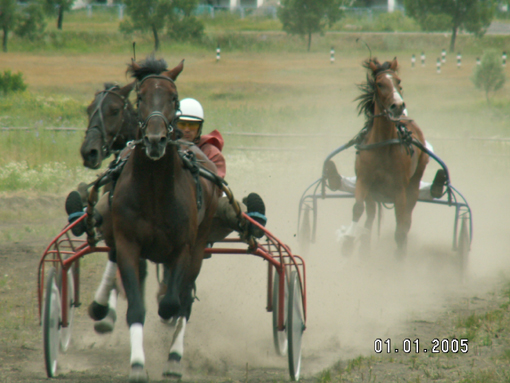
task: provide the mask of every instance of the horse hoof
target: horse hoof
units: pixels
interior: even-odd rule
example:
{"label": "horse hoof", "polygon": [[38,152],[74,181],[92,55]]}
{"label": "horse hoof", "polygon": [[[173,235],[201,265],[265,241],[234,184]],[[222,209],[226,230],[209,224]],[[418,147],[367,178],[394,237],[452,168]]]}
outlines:
{"label": "horse hoof", "polygon": [[179,311],[181,307],[180,302],[177,300],[165,300],[164,298],[160,301],[159,305],[158,314],[161,318],[165,320],[169,320],[171,317],[176,316]]}
{"label": "horse hoof", "polygon": [[115,309],[109,308],[107,316],[104,319],[99,321],[94,324],[94,329],[96,332],[101,334],[108,333],[112,332],[117,318]]}
{"label": "horse hoof", "polygon": [[97,321],[101,320],[105,318],[109,312],[109,308],[107,304],[106,306],[100,304],[95,301],[94,301],[89,305],[88,309],[88,313],[91,319]]}
{"label": "horse hoof", "polygon": [[341,251],[342,255],[345,256],[349,256],[352,254],[354,246],[354,238],[355,237],[345,236],[343,240]]}
{"label": "horse hoof", "polygon": [[174,360],[168,360],[165,367],[163,371],[163,376],[166,377],[179,379],[182,378],[182,367],[180,363],[180,361]]}
{"label": "horse hoof", "polygon": [[133,365],[130,372],[129,379],[129,383],[144,383],[148,382],[148,377],[146,372],[144,368],[144,366],[138,365]]}

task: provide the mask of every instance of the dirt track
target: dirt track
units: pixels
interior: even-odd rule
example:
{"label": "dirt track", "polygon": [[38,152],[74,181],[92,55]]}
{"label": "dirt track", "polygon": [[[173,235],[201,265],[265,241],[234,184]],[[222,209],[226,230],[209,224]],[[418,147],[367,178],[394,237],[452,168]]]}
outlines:
{"label": "dirt track", "polygon": [[[491,146],[452,151],[446,143],[434,143],[436,151],[449,165],[453,183],[467,198],[473,209],[475,229],[467,283],[461,285],[455,280],[450,251],[454,211],[444,207],[419,205],[416,209],[410,236],[410,253],[405,263],[397,263],[393,257],[393,211],[386,211],[380,240],[373,234],[372,254],[367,261],[359,257],[343,258],[334,239],[334,230],[350,221],[351,202],[340,205],[328,201],[321,205],[318,241],[305,256],[307,264],[309,315],[303,346],[303,380],[315,381],[317,374],[341,360],[345,361],[361,355],[374,357],[373,344],[376,338],[391,338],[395,342],[407,337],[429,343],[433,337],[451,337],[456,319],[469,312],[498,306],[502,298],[490,294],[508,274],[509,222],[508,165],[491,156]],[[198,283],[198,297],[185,339],[185,380],[246,381],[288,381],[286,358],[275,357],[272,343],[271,318],[265,311],[265,263],[255,257],[216,255],[205,262]],[[0,297],[3,304],[0,312],[5,327],[0,328],[0,382],[25,382],[46,381],[35,291],[37,262],[44,247],[64,222],[63,196],[2,196],[3,232],[18,233],[20,237],[3,238],[0,247]],[[231,153],[228,157],[231,187],[239,196],[254,190],[265,196],[269,220],[268,228],[297,250],[295,231],[299,196],[306,185],[318,177],[323,154],[312,155],[306,164],[295,154],[272,154],[264,155]],[[59,358],[60,380],[72,382],[124,382],[128,372],[129,338],[124,318],[125,301],[120,301],[118,326],[112,335],[95,335],[85,310],[102,271],[104,255],[90,255],[84,264],[82,287],[84,305],[77,312],[70,350]],[[170,340],[169,330],[158,320],[155,305],[155,282],[148,285],[148,309],[145,340],[147,367],[152,381],[159,381]],[[407,363],[375,363],[372,367],[380,382],[395,381],[391,376],[405,377],[406,381],[420,377],[422,381],[455,381],[450,375],[433,379],[422,369],[411,369]],[[459,371],[481,368],[491,363],[491,352],[485,351],[455,357]],[[347,173],[352,168],[351,155],[337,162],[341,171]],[[282,165],[268,173],[264,170],[277,161]],[[432,165],[425,178],[432,179],[435,170]],[[298,180],[294,177],[296,166],[301,168]],[[352,381],[365,381],[365,377],[354,376]],[[245,174],[258,175],[247,180]]]}

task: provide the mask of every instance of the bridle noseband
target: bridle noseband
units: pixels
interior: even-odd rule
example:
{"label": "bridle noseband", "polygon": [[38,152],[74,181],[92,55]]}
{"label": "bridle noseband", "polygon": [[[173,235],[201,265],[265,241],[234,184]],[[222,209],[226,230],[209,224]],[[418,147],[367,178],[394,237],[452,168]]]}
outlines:
{"label": "bridle noseband", "polygon": [[[140,114],[140,110],[138,106],[139,100],[138,96],[137,107],[139,115],[139,126],[143,136],[145,136],[145,132],[147,128],[149,122],[151,118],[158,117],[164,120],[165,126],[167,130],[167,137],[169,137],[169,141],[173,141],[172,137],[171,137],[174,130],[172,123],[175,119],[175,114],[179,109],[179,105],[178,95],[175,101],[174,114],[174,118],[171,123],[161,111],[154,111],[149,114],[146,119],[142,121]],[[151,78],[156,79],[162,79],[168,81],[175,86],[175,82],[169,77],[161,75],[149,75],[145,77],[140,81],[136,83],[136,87],[137,95],[139,96],[140,87],[146,80]],[[143,139],[140,141],[144,142]]]}
{"label": "bridle noseband", "polygon": [[[86,135],[90,130],[95,129],[99,130],[103,140],[103,144],[101,148],[102,152],[103,158],[107,158],[112,152],[112,148],[115,142],[120,134],[122,127],[122,123],[124,116],[122,118],[118,128],[112,140],[107,144],[107,134],[104,122],[104,119],[102,111],[102,106],[103,102],[108,94],[112,94],[118,97],[123,101],[123,105],[122,110],[125,111],[128,106],[128,99],[125,97],[113,91],[113,89],[119,89],[118,86],[113,86],[98,93],[96,97],[99,95],[102,95],[98,105],[94,111],[91,115],[89,119],[89,125],[87,126]],[[99,115],[100,123],[99,127],[97,124],[92,126],[91,125],[93,118],[96,113],[100,114]]]}
{"label": "bridle noseband", "polygon": [[[396,123],[400,122],[406,119],[401,116],[396,118],[391,116],[391,115],[387,109],[382,104],[377,91],[375,91],[374,94],[374,100],[377,104],[382,112],[376,115],[373,115],[372,118],[383,117],[385,117],[392,122]],[[393,75],[396,73],[392,70],[388,69],[377,73],[377,74],[374,79],[375,84],[377,84],[377,79],[380,75],[387,74]],[[397,92],[394,88],[393,93]]]}

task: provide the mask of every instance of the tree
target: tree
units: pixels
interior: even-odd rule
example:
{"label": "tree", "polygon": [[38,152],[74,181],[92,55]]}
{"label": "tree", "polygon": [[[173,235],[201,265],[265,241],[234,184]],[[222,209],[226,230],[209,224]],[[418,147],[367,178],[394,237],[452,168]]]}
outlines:
{"label": "tree", "polygon": [[0,0],[0,27],[3,31],[2,48],[5,53],[8,49],[8,36],[11,31],[22,37],[27,37],[32,39],[37,35],[42,33],[45,27],[45,23],[42,9],[38,1],[28,1],[24,7],[17,6],[16,0]]}
{"label": "tree", "polygon": [[450,44],[450,51],[454,53],[457,33],[462,28],[480,37],[484,35],[494,16],[496,5],[496,0],[404,0],[404,4],[407,14],[417,20],[424,29],[426,29],[427,23],[427,18],[431,15],[443,15],[448,17],[449,22],[452,33]]}
{"label": "tree", "polygon": [[481,64],[476,66],[472,79],[473,82],[476,88],[485,91],[487,102],[490,104],[489,92],[494,92],[502,88],[506,80],[505,74],[502,66],[500,54],[494,50],[489,50],[482,57]]}
{"label": "tree", "polygon": [[2,48],[4,52],[7,52],[8,33],[16,26],[18,16],[16,8],[16,0],[0,0],[0,26],[2,29],[3,33]]}
{"label": "tree", "polygon": [[198,5],[199,0],[173,0],[174,10],[168,16],[168,35],[172,38],[180,41],[199,40],[203,35],[205,27],[203,23],[192,14]]}
{"label": "tree", "polygon": [[281,5],[278,9],[278,16],[283,25],[283,30],[291,34],[296,34],[303,37],[308,35],[308,51],[310,50],[312,33],[323,33],[326,25],[332,25],[342,17],[342,11],[340,7],[345,3],[345,0],[281,0]]}
{"label": "tree", "polygon": [[172,14],[174,6],[172,0],[125,0],[126,12],[130,19],[121,23],[120,27],[122,32],[131,32],[137,30],[144,32],[149,31],[153,32],[156,52],[159,48],[159,34],[164,28],[168,18]]}
{"label": "tree", "polygon": [[71,7],[75,0],[45,0],[45,7],[48,14],[53,14],[56,9],[58,14],[57,19],[57,29],[62,30],[63,19],[64,15],[64,11],[69,11]]}

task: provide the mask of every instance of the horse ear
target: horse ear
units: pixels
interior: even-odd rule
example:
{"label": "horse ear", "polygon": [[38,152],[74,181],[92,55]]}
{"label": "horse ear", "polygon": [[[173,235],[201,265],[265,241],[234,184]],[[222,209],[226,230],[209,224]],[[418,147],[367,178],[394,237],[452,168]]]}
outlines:
{"label": "horse ear", "polygon": [[171,79],[175,81],[183,69],[184,59],[176,66],[176,67],[166,72],[162,73],[164,75],[171,78]]}
{"label": "horse ear", "polygon": [[398,67],[398,61],[396,56],[392,62],[391,61],[390,68],[391,70],[396,71]]}
{"label": "horse ear", "polygon": [[375,73],[378,69],[378,66],[375,61],[370,61],[369,64],[370,69]]}
{"label": "horse ear", "polygon": [[122,95],[124,97],[128,97],[128,96],[133,89],[136,83],[136,81],[134,81],[130,83],[121,88],[120,87],[119,94]]}
{"label": "horse ear", "polygon": [[141,69],[141,67],[136,63],[134,59],[132,59],[131,67],[133,71],[136,71]]}

